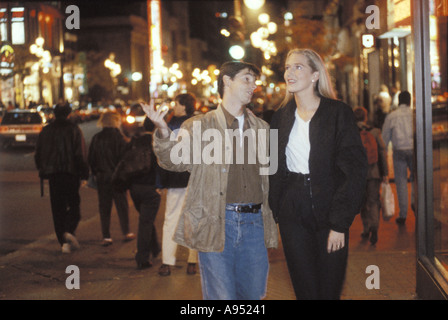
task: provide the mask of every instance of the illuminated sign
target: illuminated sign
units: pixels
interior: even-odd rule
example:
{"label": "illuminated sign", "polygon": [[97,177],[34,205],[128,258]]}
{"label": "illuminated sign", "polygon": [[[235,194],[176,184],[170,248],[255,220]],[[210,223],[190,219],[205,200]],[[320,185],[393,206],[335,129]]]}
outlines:
{"label": "illuminated sign", "polygon": [[1,76],[11,74],[13,70],[14,66],[14,50],[9,44],[5,44],[1,46],[0,51],[0,72]]}
{"label": "illuminated sign", "polygon": [[395,26],[399,26],[410,25],[411,9],[411,5],[410,0],[394,0],[394,20]]}
{"label": "illuminated sign", "polygon": [[371,34],[363,34],[362,37],[362,44],[364,48],[372,48],[375,44],[374,36]]}
{"label": "illuminated sign", "polygon": [[[150,47],[151,69],[152,67],[151,76],[151,85],[161,82],[160,76],[161,70],[163,66],[162,51],[161,27],[161,2],[158,0],[151,0],[149,5],[150,13]],[[151,91],[155,90],[152,87]]]}

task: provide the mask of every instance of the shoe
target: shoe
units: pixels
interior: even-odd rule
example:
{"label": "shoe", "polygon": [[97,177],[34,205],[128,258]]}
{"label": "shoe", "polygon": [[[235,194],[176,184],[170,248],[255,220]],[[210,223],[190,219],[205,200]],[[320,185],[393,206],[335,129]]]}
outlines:
{"label": "shoe", "polygon": [[170,267],[169,265],[163,264],[162,263],[161,267],[160,267],[158,272],[160,276],[169,276],[171,274]]}
{"label": "shoe", "polygon": [[152,267],[152,263],[148,261],[141,263],[137,263],[137,269],[141,270],[150,268]]}
{"label": "shoe", "polygon": [[402,218],[400,217],[396,219],[396,223],[400,225],[404,225],[406,220],[406,218]]}
{"label": "shoe", "polygon": [[377,243],[378,239],[377,231],[376,230],[372,230],[371,232],[371,236],[370,239],[371,245],[375,245]]}
{"label": "shoe", "polygon": [[101,245],[105,247],[109,246],[113,244],[113,240],[110,238],[104,238],[102,241]]}
{"label": "shoe", "polygon": [[136,238],[136,237],[134,233],[129,233],[125,235],[124,241],[126,242],[131,241]]}
{"label": "shoe", "polygon": [[195,275],[196,273],[196,263],[188,263],[187,270],[187,274],[190,275]]}
{"label": "shoe", "polygon": [[70,244],[71,248],[75,249],[79,249],[80,247],[79,243],[75,236],[72,234],[67,232],[65,233],[64,234],[64,239]]}
{"label": "shoe", "polygon": [[71,253],[71,247],[69,243],[63,243],[62,248],[62,253],[69,254],[67,253]]}

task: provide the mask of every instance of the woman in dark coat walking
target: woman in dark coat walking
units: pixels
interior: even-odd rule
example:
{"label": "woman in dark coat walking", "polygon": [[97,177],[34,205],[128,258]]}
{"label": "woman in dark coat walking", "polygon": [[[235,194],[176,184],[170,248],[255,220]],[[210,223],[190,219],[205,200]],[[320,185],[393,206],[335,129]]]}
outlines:
{"label": "woman in dark coat walking", "polygon": [[348,239],[349,229],[356,215],[359,211],[365,188],[367,168],[367,158],[354,117],[352,109],[341,101],[337,101],[327,72],[320,56],[314,51],[307,49],[296,49],[289,52],[286,59],[284,76],[287,87],[286,97],[281,106],[272,118],[271,129],[278,129],[278,171],[270,177],[270,205],[279,227],[288,268],[297,299],[339,299],[344,279],[348,255]]}
{"label": "woman in dark coat walking", "polygon": [[120,225],[125,241],[129,241],[135,238],[134,233],[130,232],[129,223],[129,209],[126,190],[119,190],[111,185],[112,177],[116,167],[126,151],[128,146],[128,140],[122,133],[119,128],[121,124],[121,119],[118,113],[112,112],[107,112],[102,114],[97,124],[102,127],[101,131],[93,136],[89,149],[88,160],[92,172],[97,179],[99,207],[102,236],[103,236],[102,245],[107,246],[113,243],[110,232],[110,227],[112,204],[114,201],[116,207]]}

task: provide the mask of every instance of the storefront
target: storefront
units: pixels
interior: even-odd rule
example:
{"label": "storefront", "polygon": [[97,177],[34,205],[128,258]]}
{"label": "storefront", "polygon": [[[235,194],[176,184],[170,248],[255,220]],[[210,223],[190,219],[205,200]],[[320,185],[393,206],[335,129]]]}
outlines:
{"label": "storefront", "polygon": [[416,132],[416,158],[417,214],[416,219],[417,247],[417,294],[420,299],[448,299],[448,109],[447,62],[448,0],[412,0],[412,15],[413,39],[415,51],[414,95],[416,110],[415,126]]}

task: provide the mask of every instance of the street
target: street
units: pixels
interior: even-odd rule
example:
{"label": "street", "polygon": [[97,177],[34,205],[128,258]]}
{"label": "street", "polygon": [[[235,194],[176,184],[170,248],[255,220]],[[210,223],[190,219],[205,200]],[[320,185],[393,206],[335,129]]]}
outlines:
{"label": "street", "polygon": [[[156,273],[161,263],[160,257],[154,259],[155,266],[146,272],[136,270],[134,258],[136,242],[121,243],[117,214],[114,207],[112,214],[111,231],[115,241],[113,246],[106,248],[100,246],[101,237],[98,210],[98,201],[96,191],[85,187],[81,187],[81,221],[76,233],[83,249],[68,256],[62,255],[54,235],[47,181],[44,197],[40,197],[40,185],[37,171],[34,167],[33,148],[12,150],[1,150],[0,156],[0,299],[62,300],[81,299],[111,299],[126,300],[130,299],[167,300],[201,300],[200,274],[192,277],[186,275],[184,266],[187,254],[185,248],[179,246],[177,266],[170,277],[161,277]],[[394,221],[382,221],[377,246],[371,246],[360,238],[362,227],[359,214],[355,219],[350,235],[350,255],[345,286],[342,299],[415,299],[415,293],[415,223],[413,215],[410,211],[409,223],[403,228],[398,229]],[[279,249],[269,251],[270,271],[266,300],[290,300],[294,299],[281,244]],[[377,265],[381,271],[381,290],[368,290],[365,285],[366,269],[368,265]],[[64,271],[68,265],[79,266],[81,274],[81,290],[68,290],[64,284],[68,276]],[[99,130],[95,121],[80,124],[88,147],[93,134]],[[164,202],[163,196],[162,203],[156,219],[157,236],[161,242]],[[138,221],[138,214],[129,198],[131,229],[136,233]]]}
{"label": "street", "polygon": [[[44,198],[40,194],[40,182],[34,162],[34,147],[23,147],[15,149],[0,150],[0,256],[13,252],[43,236],[49,235],[54,232],[50,206],[48,180],[44,184]],[[81,191],[81,216],[84,221],[97,214],[97,196],[95,190],[84,187]],[[84,134],[87,148],[93,135],[100,130],[96,125],[96,121],[79,124]]]}

